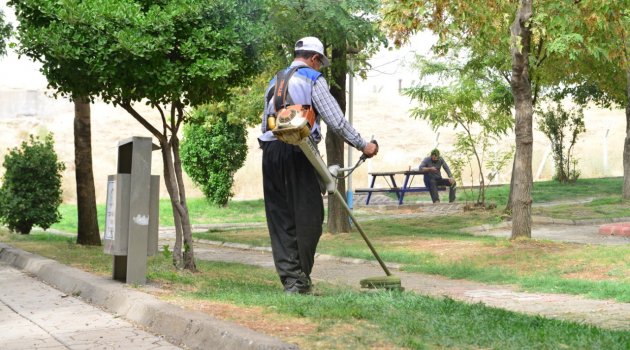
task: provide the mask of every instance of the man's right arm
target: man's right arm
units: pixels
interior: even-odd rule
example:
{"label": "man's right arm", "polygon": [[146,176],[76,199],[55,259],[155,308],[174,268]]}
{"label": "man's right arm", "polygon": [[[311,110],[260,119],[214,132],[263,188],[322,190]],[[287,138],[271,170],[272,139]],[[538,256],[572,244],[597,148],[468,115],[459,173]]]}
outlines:
{"label": "man's right arm", "polygon": [[312,100],[315,108],[319,114],[324,120],[328,126],[336,134],[342,137],[350,144],[357,149],[362,151],[369,157],[376,155],[377,146],[364,140],[356,130],[346,119],[337,102],[331,94],[324,78],[320,77],[316,81],[313,87]]}

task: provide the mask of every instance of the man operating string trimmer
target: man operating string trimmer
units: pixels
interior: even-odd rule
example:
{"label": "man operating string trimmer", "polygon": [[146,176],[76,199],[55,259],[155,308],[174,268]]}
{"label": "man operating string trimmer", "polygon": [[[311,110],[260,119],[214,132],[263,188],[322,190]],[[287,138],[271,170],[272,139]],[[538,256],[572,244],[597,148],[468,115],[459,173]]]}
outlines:
{"label": "man operating string trimmer", "polygon": [[[326,80],[318,70],[329,65],[329,61],[324,52],[324,47],[320,40],[314,37],[304,37],[295,43],[294,60],[288,68],[279,72],[270,82],[265,95],[265,108],[262,123],[262,134],[259,139],[263,154],[262,166],[265,207],[275,266],[286,293],[310,293],[312,284],[310,276],[313,267],[316,248],[321,235],[324,216],[322,193],[316,170],[304,153],[296,144],[300,135],[309,137],[316,145],[321,139],[320,119],[324,120],[330,129],[370,159],[378,153],[378,146],[374,143],[368,142],[349,124],[335,99],[331,96]],[[297,135],[299,136],[271,132],[281,123],[290,123],[291,116],[298,112],[309,120]]]}

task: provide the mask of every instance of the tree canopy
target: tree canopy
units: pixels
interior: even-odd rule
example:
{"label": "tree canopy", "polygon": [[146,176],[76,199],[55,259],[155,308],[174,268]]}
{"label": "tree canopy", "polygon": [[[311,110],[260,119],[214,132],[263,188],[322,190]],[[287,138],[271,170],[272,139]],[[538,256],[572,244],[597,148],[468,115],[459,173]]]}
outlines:
{"label": "tree canopy", "polygon": [[[284,52],[287,59],[284,63],[288,63],[293,51],[293,43],[303,36],[317,36],[328,50],[341,50],[345,52],[347,48],[358,50],[359,56],[354,58],[360,63],[356,67],[365,67],[366,59],[386,42],[384,34],[379,27],[380,23],[378,15],[382,1],[374,0],[312,0],[302,1],[280,0],[272,0],[270,18],[270,25],[274,28],[276,48]],[[340,57],[339,61],[331,60],[332,70],[335,66],[346,68],[345,57]]]}
{"label": "tree canopy", "polygon": [[0,56],[4,56],[7,52],[6,53],[7,42],[11,34],[12,28],[11,24],[6,23],[4,18],[4,14],[2,10],[0,10]]}
{"label": "tree canopy", "polygon": [[21,44],[18,52],[41,62],[43,72],[53,89],[63,95],[99,96],[105,101],[117,104],[147,100],[153,105],[167,104],[178,98],[185,105],[197,105],[212,99],[221,99],[231,85],[242,83],[255,72],[258,66],[255,54],[261,34],[255,19],[259,11],[255,2],[226,0],[207,2],[180,0],[153,2],[126,0],[98,1],[63,0],[59,2],[46,0],[28,0],[24,1],[9,1],[20,21],[18,32]]}

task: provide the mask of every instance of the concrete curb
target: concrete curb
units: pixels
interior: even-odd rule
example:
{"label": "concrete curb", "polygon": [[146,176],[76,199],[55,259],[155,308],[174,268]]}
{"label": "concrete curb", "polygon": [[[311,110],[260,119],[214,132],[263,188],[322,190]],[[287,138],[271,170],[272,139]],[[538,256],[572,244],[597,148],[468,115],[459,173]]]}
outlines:
{"label": "concrete curb", "polygon": [[262,334],[233,323],[216,319],[204,313],[186,310],[160,300],[150,295],[135,290],[119,282],[102,278],[74,268],[69,267],[52,260],[14,248],[0,242],[0,260],[14,267],[36,276],[41,280],[70,295],[80,296],[84,300],[141,325],[154,333],[164,336],[175,344],[181,344],[191,349],[220,349],[291,350],[298,349],[297,345],[285,343],[276,338]]}

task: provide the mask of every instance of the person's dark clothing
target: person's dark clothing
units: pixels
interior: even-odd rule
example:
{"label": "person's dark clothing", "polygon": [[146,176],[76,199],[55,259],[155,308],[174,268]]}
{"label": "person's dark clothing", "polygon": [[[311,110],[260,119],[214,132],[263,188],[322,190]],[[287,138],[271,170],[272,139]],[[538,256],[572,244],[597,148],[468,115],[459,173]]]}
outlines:
{"label": "person's dark clothing", "polygon": [[324,218],[323,201],[316,172],[314,168],[303,153],[298,147],[279,141],[261,142],[263,153],[262,167],[265,207],[274,260],[277,272],[287,292],[297,289],[298,293],[310,290],[310,275],[314,262],[315,251],[322,232],[322,226]]}
{"label": "person's dark clothing", "polygon": [[[263,171],[263,187],[266,215],[275,266],[286,293],[309,293],[311,285],[310,275],[314,264],[316,248],[321,235],[324,216],[323,202],[319,179],[315,169],[298,147],[279,141],[267,126],[267,117],[275,113],[274,94],[269,94],[275,87],[275,78],[270,81],[267,89],[259,142],[263,151],[262,167]],[[287,89],[292,104],[313,106],[318,116],[309,136],[316,145],[321,140],[320,120],[324,120],[330,130],[361,151],[367,143],[345,118],[337,102],[330,93],[325,78],[319,72],[296,59],[290,66],[298,68],[288,81]]]}
{"label": "person's dark clothing", "polygon": [[428,176],[428,174],[424,174],[424,181],[425,185],[429,190],[430,195],[433,202],[434,203],[439,201],[438,187],[445,186],[449,186],[449,202],[454,202],[456,198],[456,185],[454,182],[451,186],[449,179],[436,178]]}
{"label": "person's dark clothing", "polygon": [[420,163],[419,170],[432,167],[437,168],[437,172],[429,172],[424,174],[424,181],[425,185],[429,190],[431,198],[434,203],[439,201],[438,187],[443,186],[449,186],[449,202],[454,202],[456,198],[456,183],[451,184],[449,179],[442,179],[441,170],[443,167],[449,178],[452,178],[452,174],[444,159],[440,157],[435,161],[430,157],[427,157]]}

